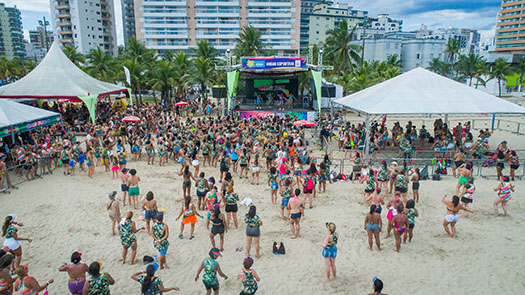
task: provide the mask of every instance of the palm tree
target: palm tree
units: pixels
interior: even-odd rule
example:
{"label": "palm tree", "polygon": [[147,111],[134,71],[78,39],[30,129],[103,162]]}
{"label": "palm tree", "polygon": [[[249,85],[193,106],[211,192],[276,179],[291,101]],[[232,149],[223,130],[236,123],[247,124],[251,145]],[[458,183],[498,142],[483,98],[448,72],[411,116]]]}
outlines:
{"label": "palm tree", "polygon": [[20,78],[26,74],[26,71],[21,62],[19,58],[13,58],[9,60],[4,56],[0,56],[0,79],[5,81],[7,83],[12,82]]}
{"label": "palm tree", "polygon": [[505,80],[507,76],[512,74],[513,72],[512,68],[511,67],[507,62],[508,61],[504,58],[497,58],[494,63],[490,69],[490,77],[498,80],[499,95],[497,96],[501,97],[501,80]]}
{"label": "palm tree", "polygon": [[523,83],[523,77],[525,73],[525,57],[522,57],[515,66],[515,70],[517,74],[518,72],[520,76],[519,80],[519,84],[520,90],[521,91]]}
{"label": "palm tree", "polygon": [[192,48],[192,53],[194,57],[201,57],[210,59],[210,61],[215,62],[219,54],[215,47],[210,43],[206,40],[199,40],[199,41],[196,48]]}
{"label": "palm tree", "polygon": [[80,67],[84,64],[86,60],[85,56],[81,53],[77,52],[77,47],[74,47],[70,45],[67,45],[62,48],[64,54],[78,67]]}
{"label": "palm tree", "polygon": [[450,64],[446,63],[442,61],[438,58],[433,58],[429,64],[429,67],[428,65],[427,69],[436,73],[443,76],[448,76],[450,73]]}
{"label": "palm tree", "polygon": [[[136,98],[139,93],[139,101],[141,104],[142,100],[141,94],[139,91],[144,82],[144,66],[138,63],[137,58],[125,58],[122,62],[122,66],[125,66],[129,71],[130,75],[131,85],[126,83],[126,86],[130,87],[132,91],[135,95]],[[121,72],[121,81],[125,81],[124,74],[125,73]]]}
{"label": "palm tree", "polygon": [[459,47],[459,43],[457,39],[453,38],[449,39],[446,45],[444,52],[447,53],[449,63],[452,64],[455,62],[455,59],[457,55],[459,55],[460,48]]}
{"label": "palm tree", "polygon": [[261,37],[261,32],[256,28],[250,25],[251,26],[246,26],[242,28],[239,34],[239,38],[237,38],[237,44],[235,48],[235,53],[238,57],[249,56],[256,56],[260,55],[265,47],[270,46],[267,44],[263,44]]}
{"label": "palm tree", "polygon": [[480,63],[485,63],[484,58],[477,54],[473,53],[469,53],[469,55],[460,55],[459,57],[457,69],[458,73],[464,77],[469,79],[469,86],[471,86],[473,78],[476,76],[478,67]]}
{"label": "palm tree", "polygon": [[361,59],[358,53],[361,47],[358,45],[353,45],[350,43],[353,39],[354,34],[357,26],[354,26],[350,31],[347,21],[343,20],[338,26],[332,29],[327,32],[328,37],[326,39],[324,44],[326,57],[326,60],[330,62],[334,67],[335,74],[346,71],[352,71],[358,65],[362,63]]}
{"label": "palm tree", "polygon": [[87,55],[88,65],[86,68],[87,72],[92,76],[102,81],[111,82],[115,81],[115,76],[114,72],[116,67],[115,61],[111,55],[107,54],[99,47],[98,47],[91,50],[89,54]]}
{"label": "palm tree", "polygon": [[338,76],[336,82],[337,84],[343,87],[343,96],[345,96],[351,92],[353,80],[354,78],[353,74],[348,72],[342,72],[341,75]]}
{"label": "palm tree", "polygon": [[170,101],[171,101],[171,96],[172,88],[174,84],[174,80],[175,68],[173,64],[168,61],[164,60],[159,60],[161,61],[156,62],[155,71],[152,71],[152,76],[150,80],[150,84],[153,89],[161,91],[163,97]]}
{"label": "palm tree", "polygon": [[387,57],[386,63],[391,66],[394,66],[398,68],[402,68],[402,61],[398,55],[397,54],[393,54],[388,56]]}
{"label": "palm tree", "polygon": [[205,58],[199,57],[191,61],[191,68],[186,75],[186,79],[192,83],[199,84],[203,93],[205,94],[205,98],[207,98],[207,93],[206,88],[209,84],[213,82],[213,68],[210,60]]}
{"label": "palm tree", "polygon": [[175,69],[174,68],[175,73],[173,87],[175,87],[175,92],[180,95],[182,94],[184,90],[187,85],[186,75],[188,71],[190,62],[189,61],[189,57],[184,51],[180,51],[174,55],[174,59],[173,61]]}

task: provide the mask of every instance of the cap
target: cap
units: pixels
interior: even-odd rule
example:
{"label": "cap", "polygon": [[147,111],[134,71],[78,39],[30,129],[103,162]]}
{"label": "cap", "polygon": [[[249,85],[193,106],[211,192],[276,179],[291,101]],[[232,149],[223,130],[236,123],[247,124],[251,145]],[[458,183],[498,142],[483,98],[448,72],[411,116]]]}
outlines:
{"label": "cap", "polygon": [[148,264],[146,268],[148,268],[150,265],[154,267],[156,273],[157,269],[158,271],[159,266],[156,262],[152,262]]}
{"label": "cap", "polygon": [[109,193],[109,199],[111,199],[115,198],[115,197],[117,193],[116,191],[112,191],[114,192]]}
{"label": "cap", "polygon": [[17,219],[17,215],[15,214],[9,214],[8,216],[12,217],[12,221],[16,220]]}
{"label": "cap", "polygon": [[77,251],[73,252],[71,257],[73,261],[75,259],[80,259],[82,255],[82,253]]}
{"label": "cap", "polygon": [[222,254],[221,254],[219,249],[217,248],[212,248],[209,253],[210,257],[213,257],[214,254],[220,256],[218,257],[222,257]]}
{"label": "cap", "polygon": [[398,163],[396,161],[392,161],[391,165],[397,165]]}

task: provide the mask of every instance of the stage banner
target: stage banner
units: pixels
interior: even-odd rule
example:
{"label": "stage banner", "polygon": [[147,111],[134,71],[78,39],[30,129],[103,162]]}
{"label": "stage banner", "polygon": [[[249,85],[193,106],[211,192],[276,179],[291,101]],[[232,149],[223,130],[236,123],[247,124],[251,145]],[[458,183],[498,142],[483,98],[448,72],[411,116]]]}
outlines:
{"label": "stage banner", "polygon": [[97,97],[95,96],[87,96],[83,97],[79,97],[84,103],[86,106],[89,112],[92,123],[95,124],[95,120],[96,114],[95,115],[96,109],[96,103]]}
{"label": "stage banner", "polygon": [[290,69],[297,70],[306,69],[306,62],[304,58],[242,58],[242,68],[245,69]]}
{"label": "stage banner", "polygon": [[237,71],[230,71],[232,72],[227,72],[227,97],[227,108],[228,114],[230,113],[231,109],[231,100],[234,95],[235,95],[238,82],[239,72]]}
{"label": "stage banner", "polygon": [[322,83],[322,72],[320,71],[315,71],[313,70],[311,71],[315,86],[316,100],[317,98],[318,106],[318,111],[320,115],[321,113],[321,107],[322,97],[321,93]]}

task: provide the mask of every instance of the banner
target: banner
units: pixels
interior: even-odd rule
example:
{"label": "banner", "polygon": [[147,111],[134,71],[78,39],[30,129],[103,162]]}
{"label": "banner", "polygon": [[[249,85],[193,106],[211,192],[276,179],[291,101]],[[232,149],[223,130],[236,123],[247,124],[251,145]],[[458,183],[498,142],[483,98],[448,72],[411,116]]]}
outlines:
{"label": "banner", "polygon": [[55,117],[49,118],[35,121],[16,126],[17,127],[13,127],[5,128],[0,130],[0,137],[4,137],[10,135],[11,133],[16,134],[32,130],[37,128],[54,124],[59,123],[62,119],[60,115],[58,115]]}
{"label": "banner", "polygon": [[95,124],[95,120],[96,114],[95,115],[96,109],[96,103],[97,97],[95,96],[87,96],[85,97],[79,97],[84,103],[86,106],[89,112],[91,119],[92,123]]}
{"label": "banner", "polygon": [[320,71],[315,71],[313,70],[311,71],[314,82],[315,88],[316,97],[318,104],[318,109],[320,115],[321,113],[321,107],[322,97],[321,93],[322,81],[322,72]]}
{"label": "banner", "polygon": [[228,114],[230,113],[231,109],[231,100],[236,93],[236,89],[238,84],[239,71],[230,71],[232,72],[227,72],[227,108]]}
{"label": "banner", "polygon": [[245,69],[292,69],[297,70],[306,69],[306,62],[304,58],[242,58],[242,68]]}
{"label": "banner", "polygon": [[131,79],[129,69],[125,66],[123,66],[124,71],[126,79],[126,83],[127,82],[130,87],[131,85]]}

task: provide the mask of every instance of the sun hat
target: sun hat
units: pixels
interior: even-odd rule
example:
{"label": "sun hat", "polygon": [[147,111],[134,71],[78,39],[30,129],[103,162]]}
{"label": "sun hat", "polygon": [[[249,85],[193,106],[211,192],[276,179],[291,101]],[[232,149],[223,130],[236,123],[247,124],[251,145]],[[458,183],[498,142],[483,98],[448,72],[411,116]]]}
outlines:
{"label": "sun hat", "polygon": [[114,191],[110,193],[109,194],[109,199],[114,199],[117,193],[118,192]]}

